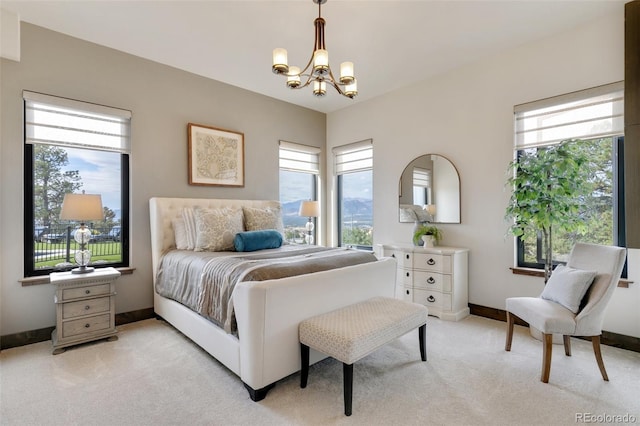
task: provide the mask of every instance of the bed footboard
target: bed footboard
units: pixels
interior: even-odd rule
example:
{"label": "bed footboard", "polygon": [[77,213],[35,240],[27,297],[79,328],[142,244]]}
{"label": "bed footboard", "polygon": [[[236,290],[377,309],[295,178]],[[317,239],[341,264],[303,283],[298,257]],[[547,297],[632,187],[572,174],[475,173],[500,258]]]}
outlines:
{"label": "bed footboard", "polygon": [[[265,389],[264,395],[276,381],[300,370],[300,361],[298,331],[298,325],[304,319],[377,296],[394,297],[396,273],[395,259],[385,258],[377,262],[370,263],[295,277],[257,282],[242,282],[236,286],[233,297],[240,344],[240,377],[248,389],[260,390]],[[326,356],[312,350],[310,362],[315,363]]]}

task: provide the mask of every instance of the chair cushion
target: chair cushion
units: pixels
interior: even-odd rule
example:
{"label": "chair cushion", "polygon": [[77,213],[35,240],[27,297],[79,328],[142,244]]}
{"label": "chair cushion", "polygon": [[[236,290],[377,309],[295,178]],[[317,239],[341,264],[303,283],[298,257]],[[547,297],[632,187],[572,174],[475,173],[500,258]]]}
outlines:
{"label": "chair cushion", "polygon": [[506,310],[510,312],[528,323],[532,327],[536,328],[542,332],[548,334],[562,334],[570,335],[574,333],[576,328],[575,314],[560,304],[540,298],[528,297],[515,297],[506,299]]}
{"label": "chair cushion", "polygon": [[583,298],[597,273],[597,271],[576,269],[559,264],[553,272],[540,297],[560,304],[574,313],[578,312]]}

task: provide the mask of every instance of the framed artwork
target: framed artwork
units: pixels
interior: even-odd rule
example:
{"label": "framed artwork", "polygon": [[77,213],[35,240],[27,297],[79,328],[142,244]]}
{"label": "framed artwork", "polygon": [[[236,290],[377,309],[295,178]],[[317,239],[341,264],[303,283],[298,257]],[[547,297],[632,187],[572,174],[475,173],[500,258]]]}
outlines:
{"label": "framed artwork", "polygon": [[188,154],[189,184],[194,185],[227,186],[244,187],[244,134],[218,128],[188,123]]}

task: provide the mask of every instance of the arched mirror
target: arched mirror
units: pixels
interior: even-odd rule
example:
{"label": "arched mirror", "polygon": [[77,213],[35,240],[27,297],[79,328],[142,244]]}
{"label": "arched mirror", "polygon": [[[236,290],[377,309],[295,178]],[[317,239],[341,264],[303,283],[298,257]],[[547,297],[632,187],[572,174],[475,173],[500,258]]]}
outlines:
{"label": "arched mirror", "polygon": [[399,189],[399,222],[428,221],[434,223],[460,223],[460,184],[459,175],[456,168],[446,157],[435,154],[427,154],[419,157],[410,162],[405,168],[400,178]]}

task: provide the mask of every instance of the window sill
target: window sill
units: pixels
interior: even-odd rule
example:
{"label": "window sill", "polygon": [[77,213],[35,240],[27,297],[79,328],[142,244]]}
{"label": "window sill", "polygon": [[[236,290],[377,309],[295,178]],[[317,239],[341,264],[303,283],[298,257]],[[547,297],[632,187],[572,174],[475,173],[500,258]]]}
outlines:
{"label": "window sill", "polygon": [[[49,275],[42,275],[44,276],[28,277],[17,280],[21,283],[22,287],[24,287],[36,285],[49,284]],[[128,275],[133,273],[136,268],[132,267],[122,267],[120,268],[115,268],[123,275]]]}
{"label": "window sill", "polygon": [[[544,277],[544,271],[539,269],[530,268],[516,267],[511,267],[512,273],[518,275],[523,275],[539,277]],[[629,288],[629,284],[633,284],[633,281],[627,279],[621,278],[618,283],[618,287]]]}

